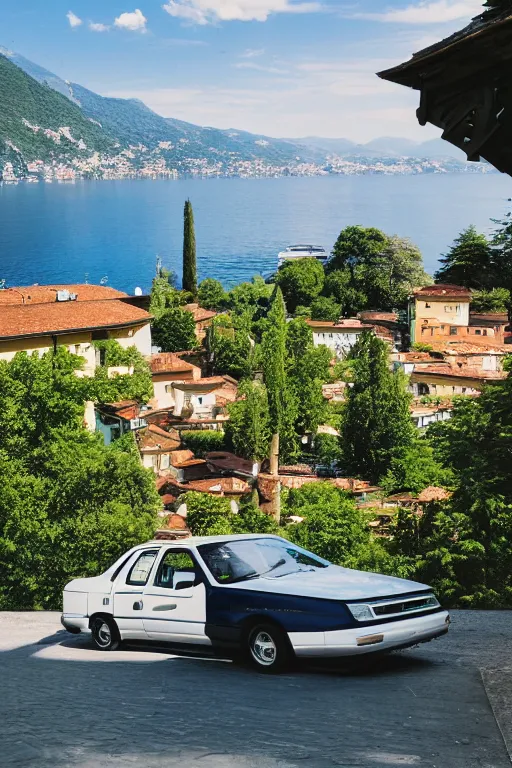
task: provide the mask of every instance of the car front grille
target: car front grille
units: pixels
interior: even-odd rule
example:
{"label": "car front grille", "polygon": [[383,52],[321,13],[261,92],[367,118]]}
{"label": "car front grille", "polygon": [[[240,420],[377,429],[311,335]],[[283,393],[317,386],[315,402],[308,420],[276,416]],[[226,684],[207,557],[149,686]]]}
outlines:
{"label": "car front grille", "polygon": [[376,604],[371,605],[372,610],[376,617],[384,617],[397,616],[405,614],[437,608],[439,607],[439,603],[433,595],[428,595],[423,597]]}

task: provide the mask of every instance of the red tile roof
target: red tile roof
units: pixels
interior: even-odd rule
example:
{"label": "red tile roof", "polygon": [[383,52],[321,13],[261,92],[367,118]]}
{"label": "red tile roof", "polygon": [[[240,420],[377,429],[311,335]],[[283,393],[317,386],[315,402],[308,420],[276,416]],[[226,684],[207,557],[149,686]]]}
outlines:
{"label": "red tile roof", "polygon": [[112,328],[121,328],[145,324],[150,321],[151,315],[146,311],[119,300],[96,300],[77,302],[69,302],[26,305],[7,305],[0,307],[0,339],[66,334],[79,331]]}
{"label": "red tile roof", "polygon": [[77,296],[76,301],[92,301],[127,297],[128,294],[107,286],[84,284],[56,284],[52,285],[38,285],[6,288],[0,291],[0,305],[17,305],[57,303],[57,291],[66,291]]}
{"label": "red tile roof", "polygon": [[415,297],[421,298],[436,297],[447,297],[470,298],[472,294],[470,290],[462,286],[450,284],[434,284],[436,285],[426,286],[414,289],[413,293]]}
{"label": "red tile roof", "polygon": [[510,345],[506,345],[495,342],[492,337],[476,337],[477,341],[474,341],[475,337],[470,336],[471,342],[453,341],[429,341],[429,346],[431,346],[433,351],[452,356],[457,355],[484,355],[489,354],[502,355],[512,352]]}
{"label": "red tile roof", "polygon": [[356,329],[361,331],[367,329],[367,324],[363,324],[358,318],[352,319],[342,319],[336,322],[330,321],[319,321],[306,319],[306,323],[313,328],[318,328],[322,327],[329,328],[336,330]]}
{"label": "red tile roof", "polygon": [[150,424],[142,433],[138,433],[138,443],[140,451],[175,451],[180,446],[180,440],[174,432],[174,436],[154,424]]}
{"label": "red tile roof", "polygon": [[192,303],[183,306],[182,309],[191,312],[193,315],[196,323],[204,321],[215,317],[217,313],[214,311],[208,310],[201,307],[196,303]]}
{"label": "red tile roof", "polygon": [[446,377],[467,379],[486,380],[500,380],[507,377],[506,372],[494,371],[488,371],[476,368],[467,367],[461,368],[457,368],[440,365],[425,366],[412,374],[417,378],[423,375],[438,375]]}
{"label": "red tile roof", "polygon": [[150,364],[151,370],[153,374],[160,373],[180,373],[193,372],[194,370],[198,370],[198,367],[182,359],[174,353],[160,353],[158,354],[152,355]]}
{"label": "red tile roof", "polygon": [[377,321],[394,322],[392,323],[398,322],[398,314],[395,312],[387,312],[375,310],[366,310],[358,313],[358,317],[362,320],[372,322]]}

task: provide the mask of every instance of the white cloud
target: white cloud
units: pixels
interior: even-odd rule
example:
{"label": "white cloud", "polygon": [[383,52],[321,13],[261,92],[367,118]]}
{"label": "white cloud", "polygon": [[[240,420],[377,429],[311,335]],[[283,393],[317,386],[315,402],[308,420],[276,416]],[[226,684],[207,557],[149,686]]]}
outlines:
{"label": "white cloud", "polygon": [[106,25],[102,23],[89,22],[89,29],[94,32],[105,32],[109,31],[110,27],[109,25]]}
{"label": "white cloud", "polygon": [[192,23],[203,25],[220,21],[257,21],[264,22],[271,14],[280,13],[311,13],[321,10],[321,2],[293,2],[289,0],[169,0],[161,7],[172,16],[181,18]]}
{"label": "white cloud", "polygon": [[288,70],[279,68],[274,66],[262,65],[255,62],[249,61],[236,62],[235,67],[241,69],[254,70],[260,72],[264,72],[274,74],[287,74]]}
{"label": "white cloud", "polygon": [[380,13],[359,13],[351,14],[351,18],[359,18],[384,22],[390,22],[406,24],[428,24],[441,23],[462,20],[468,20],[482,11],[483,0],[422,0],[402,8],[389,8],[385,11]]}
{"label": "white cloud", "polygon": [[255,58],[261,56],[265,53],[265,49],[248,49],[242,54],[242,58]]}
{"label": "white cloud", "polygon": [[[319,58],[294,63],[289,61],[282,64],[287,67],[287,75],[282,77],[256,69],[253,78],[245,80],[224,78],[223,87],[192,83],[184,88],[161,88],[112,91],[106,95],[128,98],[139,98],[157,113],[202,125],[238,129],[270,136],[295,137],[314,135],[349,138],[362,143],[378,136],[400,136],[422,141],[439,135],[439,130],[431,127],[420,128],[415,115],[418,104],[418,93],[379,79],[374,73],[396,63],[385,56],[355,59],[326,60]],[[249,60],[236,62],[235,67],[245,70],[244,64],[258,64]]]}
{"label": "white cloud", "polygon": [[127,30],[132,31],[146,32],[146,28],[147,20],[140,10],[141,9],[137,9],[133,12],[125,12],[115,19],[114,24],[116,27]]}
{"label": "white cloud", "polygon": [[79,26],[83,23],[81,19],[75,14],[71,11],[69,11],[66,15],[69,23],[72,28],[75,28]]}

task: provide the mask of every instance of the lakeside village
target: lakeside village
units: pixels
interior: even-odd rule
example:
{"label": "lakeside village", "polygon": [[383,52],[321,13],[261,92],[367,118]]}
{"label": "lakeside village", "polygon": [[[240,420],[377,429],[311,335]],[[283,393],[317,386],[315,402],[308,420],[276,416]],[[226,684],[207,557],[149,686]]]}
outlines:
{"label": "lakeside village", "polygon": [[[190,157],[180,161],[178,165],[161,154],[173,149],[171,142],[161,142],[159,147],[151,150],[143,145],[131,146],[115,155],[107,155],[96,152],[87,157],[76,157],[67,161],[56,159],[48,160],[36,159],[22,166],[7,159],[0,168],[0,184],[14,185],[24,181],[31,183],[71,182],[80,179],[120,180],[138,178],[155,179],[162,178],[174,180],[185,177],[204,178],[236,177],[241,178],[272,178],[288,176],[310,177],[336,175],[403,175],[461,173],[495,173],[491,165],[463,163],[452,158],[417,158],[413,157],[373,158],[328,156],[323,164],[311,162],[296,162],[292,164],[273,164],[262,159],[244,160],[233,156],[220,159]],[[60,128],[64,135],[69,135],[69,128]],[[46,131],[60,139],[60,132]]]}
{"label": "lakeside village", "polygon": [[[197,285],[193,214],[189,201],[185,204],[183,289],[177,289],[175,276],[158,264],[150,295],[130,295],[102,284],[6,286],[0,291],[0,460],[4,489],[0,510],[1,607],[33,608],[57,605],[63,581],[70,579],[78,561],[93,575],[131,545],[151,537],[174,539],[194,534],[275,531],[342,565],[428,577],[452,603],[508,605],[510,548],[502,538],[512,527],[500,483],[507,485],[507,469],[500,469],[502,426],[510,399],[506,360],[512,341],[504,287],[469,289],[467,282],[491,280],[493,245],[471,228],[457,239],[434,283],[424,271],[420,252],[409,241],[353,225],[342,231],[326,265],[313,257],[285,260],[269,283],[258,277],[227,292],[211,277]],[[487,482],[481,440],[501,478]],[[503,529],[487,530],[480,517],[493,509]],[[489,544],[495,534],[508,554],[498,559]],[[34,580],[31,557],[40,563],[42,576]],[[458,274],[467,284],[452,281]]]}

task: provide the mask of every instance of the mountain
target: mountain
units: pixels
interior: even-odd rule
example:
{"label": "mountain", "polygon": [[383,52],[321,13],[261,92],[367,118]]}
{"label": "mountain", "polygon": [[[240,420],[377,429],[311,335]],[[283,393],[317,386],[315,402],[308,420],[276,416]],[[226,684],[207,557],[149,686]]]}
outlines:
{"label": "mountain", "polygon": [[[271,163],[286,163],[323,161],[325,156],[321,149],[302,147],[284,140],[279,140],[235,130],[223,130],[198,126],[182,121],[158,115],[137,99],[124,99],[103,97],[75,83],[70,83],[70,90],[86,116],[100,123],[105,130],[122,144],[131,147],[142,145],[150,149],[159,148],[164,156],[169,155],[178,163],[190,158],[201,159],[206,155],[225,156],[235,152],[241,160],[261,159]],[[171,143],[171,148],[161,147],[166,143]]]}
{"label": "mountain", "polygon": [[47,85],[38,82],[13,63],[11,59],[0,54],[0,90],[1,98],[0,121],[0,157],[9,158],[16,168],[32,160],[52,161],[56,159],[71,161],[75,158],[85,157],[94,152],[107,152],[113,148],[115,143],[101,128],[88,120],[79,107],[63,95]]}
{"label": "mountain", "polygon": [[303,139],[277,139],[234,129],[226,130],[200,126],[156,114],[140,100],[104,97],[76,83],[69,82],[20,55],[0,47],[0,180],[14,181],[18,178],[70,179],[83,176],[97,178],[205,176],[262,176],[381,173],[402,174],[457,171],[485,172],[489,169],[465,163],[462,153],[439,139],[422,143],[394,137],[376,139],[366,144],[359,144],[346,139],[329,139],[309,136]]}
{"label": "mountain", "polygon": [[7,58],[33,78],[41,83],[46,84],[56,91],[70,99],[74,100],[69,88],[69,84],[60,77],[20,55],[1,46],[0,47],[0,54]]}

